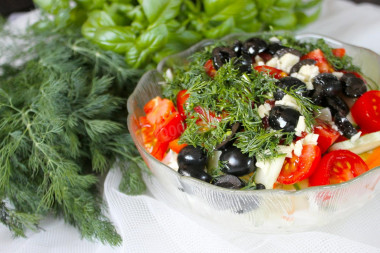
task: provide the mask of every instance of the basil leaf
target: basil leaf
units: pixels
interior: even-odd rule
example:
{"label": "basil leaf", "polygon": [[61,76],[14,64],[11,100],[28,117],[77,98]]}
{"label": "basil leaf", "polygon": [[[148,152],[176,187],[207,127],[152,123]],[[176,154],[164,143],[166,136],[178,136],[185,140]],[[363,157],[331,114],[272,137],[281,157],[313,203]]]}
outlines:
{"label": "basil leaf", "polygon": [[150,24],[161,24],[177,16],[179,13],[181,2],[181,0],[158,0],[160,1],[154,0],[138,0],[138,1],[142,7],[147,18]]}
{"label": "basil leaf", "polygon": [[240,14],[250,2],[249,0],[236,0],[232,1],[228,0],[204,0],[204,6],[207,18],[208,16],[210,20],[217,21],[224,21],[228,19],[232,16],[234,16]]}
{"label": "basil leaf", "polygon": [[90,13],[88,18],[82,27],[82,33],[86,38],[92,40],[95,36],[95,35],[97,28],[114,26],[116,25],[114,21],[112,19],[106,12],[102,11],[94,11]]}
{"label": "basil leaf", "polygon": [[130,47],[130,43],[135,43],[135,35],[130,28],[126,27],[120,27],[114,26],[116,27],[108,27],[98,28],[95,33],[95,35],[93,39],[95,43],[96,43],[104,49],[107,50],[111,50],[118,53],[125,53],[128,49]]}
{"label": "basil leaf", "polygon": [[298,25],[301,26],[308,24],[315,21],[318,18],[321,11],[321,6],[318,7],[315,12],[309,15],[304,14],[306,13],[301,12],[297,12],[295,13],[297,18]]}
{"label": "basil leaf", "polygon": [[151,59],[153,52],[157,51],[164,47],[168,39],[168,31],[165,25],[164,24],[157,26],[148,30],[141,34],[139,38],[137,39],[135,44],[130,48],[126,54],[126,60],[128,64],[135,68],[142,68]]}
{"label": "basil leaf", "polygon": [[297,19],[294,13],[292,13],[287,9],[275,7],[272,7],[265,12],[261,12],[260,19],[270,25],[276,27],[276,29],[291,29],[295,28],[297,21]]}
{"label": "basil leaf", "polygon": [[233,31],[236,32],[240,32],[244,31],[245,32],[256,32],[261,29],[262,24],[256,18],[258,14],[258,10],[256,4],[252,2],[247,5],[246,6],[245,10],[240,13],[241,14],[234,17],[236,26],[237,29],[241,29],[243,31],[237,31],[239,30]]}
{"label": "basil leaf", "polygon": [[204,33],[207,38],[217,38],[222,37],[232,32],[233,29],[235,24],[234,19],[233,17],[228,18],[228,19],[218,26],[213,28],[207,29]]}

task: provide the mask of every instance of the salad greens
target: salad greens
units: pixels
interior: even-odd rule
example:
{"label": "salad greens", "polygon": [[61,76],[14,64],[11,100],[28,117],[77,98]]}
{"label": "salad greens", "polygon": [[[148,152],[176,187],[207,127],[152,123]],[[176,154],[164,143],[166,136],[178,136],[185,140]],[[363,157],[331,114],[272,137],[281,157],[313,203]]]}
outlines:
{"label": "salad greens", "polygon": [[136,1],[100,0],[93,1],[87,0],[75,0],[75,5],[70,5],[68,0],[35,0],[36,4],[50,13],[55,15],[56,22],[62,25],[72,26],[73,24],[81,26],[83,36],[104,49],[123,54],[128,65],[134,68],[151,68],[166,56],[182,51],[197,42],[205,38],[218,38],[231,33],[244,32],[253,32],[271,29],[280,29],[284,30],[295,29],[313,21],[319,16],[321,0],[238,0],[234,1],[220,0],[140,0]]}
{"label": "salad greens", "polygon": [[[288,145],[293,141],[294,133],[284,133],[278,130],[268,131],[264,127],[262,120],[258,112],[258,105],[264,104],[279,87],[275,85],[276,79],[257,71],[242,74],[236,66],[235,60],[229,61],[218,69],[218,74],[214,77],[210,77],[206,72],[204,66],[205,62],[212,58],[212,50],[217,47],[229,46],[224,42],[218,42],[215,44],[207,47],[202,51],[196,53],[190,57],[190,64],[173,68],[174,79],[166,77],[166,83],[163,87],[163,96],[174,101],[179,91],[186,90],[190,95],[187,101],[186,113],[190,115],[187,119],[187,127],[181,137],[181,142],[196,146],[202,146],[206,150],[211,151],[228,136],[234,123],[238,122],[244,125],[245,131],[237,132],[235,145],[244,153],[257,156],[264,159],[279,156],[278,148],[279,144]],[[338,57],[331,53],[331,49],[323,39],[319,39],[311,43],[297,40],[289,33],[275,33],[269,32],[260,36],[267,41],[271,37],[275,36],[280,40],[282,45],[296,49],[305,54],[316,49],[321,49],[328,60],[335,68],[353,71],[358,71],[358,67],[352,63],[352,58],[348,56]],[[306,125],[310,131],[315,123],[313,112],[320,108],[312,102],[310,98],[301,95],[293,89],[282,91],[293,97],[305,119]],[[194,109],[197,105],[216,114],[203,122],[208,125],[198,125],[199,113]]]}

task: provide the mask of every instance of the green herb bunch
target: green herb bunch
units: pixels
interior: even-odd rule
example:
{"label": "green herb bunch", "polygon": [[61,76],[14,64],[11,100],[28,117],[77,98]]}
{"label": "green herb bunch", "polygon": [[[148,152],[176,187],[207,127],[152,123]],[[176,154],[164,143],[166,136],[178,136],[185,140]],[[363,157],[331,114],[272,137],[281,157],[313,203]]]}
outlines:
{"label": "green herb bunch", "polygon": [[12,35],[5,31],[1,31],[2,38],[11,43],[0,45],[0,55],[7,56],[7,63],[0,66],[0,221],[11,229],[16,236],[25,236],[25,229],[38,229],[39,221],[46,215],[58,216],[79,229],[83,237],[96,240],[116,246],[121,242],[121,238],[102,210],[103,205],[100,194],[101,180],[114,162],[119,161],[121,165],[129,164],[128,169],[122,165],[124,176],[121,186],[124,191],[133,194],[141,193],[145,188],[141,176],[142,162],[127,130],[125,109],[126,97],[133,88],[141,72],[127,69],[123,57],[115,53],[103,51],[93,44],[82,38],[79,32],[59,32],[52,27],[41,30],[37,26],[25,35]]}
{"label": "green herb bunch", "polygon": [[182,51],[197,42],[205,38],[218,38],[231,33],[246,32],[254,32],[271,29],[291,30],[296,29],[313,21],[318,17],[321,7],[321,0],[238,0],[234,1],[222,0],[129,0],[122,1],[116,0],[74,0],[75,5],[70,5],[70,0],[35,0],[36,4],[55,16],[55,21],[63,26],[70,26],[74,25],[81,26],[83,36],[101,47],[124,55],[128,65],[134,68],[148,68],[153,66],[166,56]]}
{"label": "green herb bunch", "polygon": [[[185,88],[190,95],[185,109],[188,115],[186,122],[187,127],[181,137],[181,141],[190,145],[202,147],[211,154],[217,145],[223,142],[231,133],[233,124],[239,123],[244,130],[237,133],[234,138],[234,144],[244,153],[264,159],[272,158],[281,154],[278,150],[278,144],[289,145],[294,137],[294,133],[287,133],[276,130],[267,131],[259,114],[258,106],[273,98],[272,94],[276,92],[279,87],[275,85],[276,79],[257,71],[249,73],[241,73],[236,63],[236,59],[232,59],[219,68],[214,78],[209,77],[204,70],[204,63],[211,58],[211,52],[216,44],[194,55],[188,65],[174,69],[174,80],[168,79],[163,91],[163,95],[174,100],[176,95],[181,90]],[[283,90],[294,98],[302,113],[309,128],[312,126],[314,118],[313,112],[317,107],[306,97],[299,95],[293,90]],[[207,114],[215,115],[214,120],[207,115],[205,120],[203,115],[199,114],[194,108],[200,106]],[[203,124],[199,124],[199,120],[203,120]]]}

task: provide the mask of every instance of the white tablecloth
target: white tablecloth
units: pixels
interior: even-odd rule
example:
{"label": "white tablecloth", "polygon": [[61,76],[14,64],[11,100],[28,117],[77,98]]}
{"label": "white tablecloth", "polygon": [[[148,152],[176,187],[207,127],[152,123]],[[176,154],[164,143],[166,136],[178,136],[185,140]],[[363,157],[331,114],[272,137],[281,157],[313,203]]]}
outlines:
{"label": "white tablecloth", "polygon": [[[6,227],[0,224],[0,252],[19,253],[23,252],[34,253],[57,252],[83,253],[96,252],[114,253],[129,252],[163,252],[167,253],[190,252],[261,252],[360,252],[380,252],[380,194],[360,210],[348,218],[313,231],[289,234],[251,234],[224,230],[206,222],[198,223],[194,217],[186,216],[165,204],[164,202],[154,198],[148,194],[132,197],[118,192],[118,185],[121,175],[119,169],[115,168],[108,173],[104,186],[104,199],[108,206],[108,215],[115,225],[123,238],[123,244],[119,247],[114,248],[82,239],[76,229],[64,223],[61,219],[47,218],[40,224],[44,231],[27,233],[27,238],[18,238],[14,239]],[[305,28],[301,32],[312,32],[333,37],[352,44],[369,48],[380,54],[380,6],[369,4],[363,4],[357,5],[347,1],[339,0],[325,0],[322,13],[318,21]],[[27,17],[36,15],[30,14],[15,15],[11,19],[13,24],[20,27],[25,25]]]}

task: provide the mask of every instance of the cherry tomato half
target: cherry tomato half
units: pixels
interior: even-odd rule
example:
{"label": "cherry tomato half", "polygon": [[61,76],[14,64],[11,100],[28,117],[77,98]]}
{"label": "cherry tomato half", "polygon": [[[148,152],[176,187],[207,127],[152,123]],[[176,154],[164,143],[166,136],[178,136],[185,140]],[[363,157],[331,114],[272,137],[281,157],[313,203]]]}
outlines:
{"label": "cherry tomato half", "polygon": [[314,127],[314,134],[318,134],[319,135],[318,140],[318,146],[320,147],[321,151],[322,154],[326,152],[329,147],[341,136],[339,132],[335,130],[329,125],[321,121],[317,121],[318,125]]}
{"label": "cherry tomato half", "polygon": [[280,173],[277,179],[278,182],[282,184],[293,184],[297,182],[301,181],[309,177],[313,173],[317,166],[321,158],[321,152],[319,147],[315,145],[304,145],[302,151],[301,156],[297,156],[293,153],[292,158],[286,158],[284,164]]}
{"label": "cherry tomato half", "polygon": [[312,186],[324,185],[341,183],[349,180],[362,174],[367,171],[368,171],[368,167],[364,161],[359,156],[352,152],[347,150],[335,150],[330,152],[323,156],[315,172],[310,176],[309,181],[309,185]]}
{"label": "cherry tomato half", "polygon": [[362,129],[367,132],[373,132],[380,131],[380,91],[376,90],[371,90],[363,94],[354,104],[351,109],[351,113],[355,121],[359,126]]}

